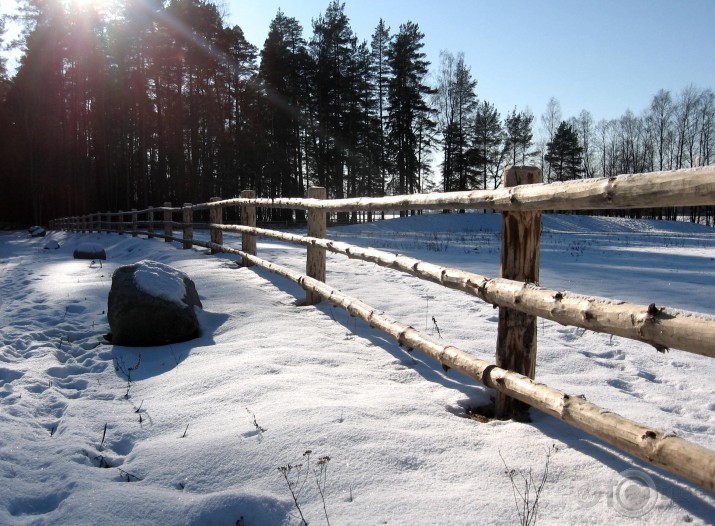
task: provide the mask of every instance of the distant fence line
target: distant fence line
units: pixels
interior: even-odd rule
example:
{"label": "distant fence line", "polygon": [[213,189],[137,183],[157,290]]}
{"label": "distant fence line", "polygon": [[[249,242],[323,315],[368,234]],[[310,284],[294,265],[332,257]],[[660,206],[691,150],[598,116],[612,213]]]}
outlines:
{"label": "distant fence line", "polygon": [[[54,220],[49,227],[73,231],[130,233],[180,242],[185,250],[197,244],[211,249],[212,253],[224,252],[241,255],[244,266],[258,265],[298,283],[307,291],[307,305],[327,299],[389,334],[408,348],[418,350],[496,390],[494,413],[497,418],[516,418],[531,405],[634,455],[715,491],[715,452],[656,429],[636,423],[580,399],[534,382],[537,350],[536,321],[538,317],[568,325],[645,342],[662,352],[673,348],[713,358],[715,354],[715,317],[654,305],[640,305],[573,294],[538,287],[541,210],[585,210],[715,205],[715,167],[710,167],[543,185],[540,169],[531,167],[508,167],[504,174],[505,188],[493,191],[476,191],[369,198],[327,200],[324,188],[310,188],[306,199],[257,199],[253,191],[243,191],[241,197],[173,207],[170,203],[139,211],[103,212]],[[355,298],[350,298],[325,284],[325,254],[326,250],[390,268],[470,294],[499,307],[496,364],[490,364],[452,346],[442,344],[397,321],[391,320]],[[326,239],[326,214],[330,212],[430,210],[481,209],[503,211],[501,277],[493,278],[437,265],[404,256]],[[306,276],[256,257],[256,236],[307,246]],[[256,227],[256,207],[308,210],[308,236],[303,236]],[[223,225],[223,210],[229,207],[241,207],[241,225]],[[242,233],[241,250],[223,245],[223,231]],[[194,240],[193,228],[202,225],[210,229],[211,242]],[[194,212],[209,210],[209,223],[194,223]],[[174,237],[173,228],[181,229],[181,237]],[[181,213],[181,221],[173,221],[175,213]]]}

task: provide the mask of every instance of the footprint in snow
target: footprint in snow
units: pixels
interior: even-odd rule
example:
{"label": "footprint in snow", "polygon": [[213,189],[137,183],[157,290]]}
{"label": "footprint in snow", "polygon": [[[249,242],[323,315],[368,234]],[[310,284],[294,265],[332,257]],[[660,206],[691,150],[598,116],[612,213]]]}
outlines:
{"label": "footprint in snow", "polygon": [[76,304],[72,304],[67,306],[66,307],[66,312],[69,314],[79,314],[83,313],[87,310],[84,306]]}
{"label": "footprint in snow", "polygon": [[613,351],[598,352],[580,351],[584,356],[588,358],[592,358],[604,360],[609,360],[613,359],[616,360],[624,360],[625,356],[622,350],[615,350]]}
{"label": "footprint in snow", "polygon": [[643,371],[639,371],[641,372],[638,372],[636,376],[637,376],[644,379],[649,382],[654,383],[662,383],[662,381],[658,379],[657,378],[654,374]]}
{"label": "footprint in snow", "polygon": [[71,376],[86,373],[87,371],[85,367],[81,367],[76,365],[66,365],[61,367],[51,367],[47,370],[47,374],[52,377],[56,379],[65,379]]}
{"label": "footprint in snow", "polygon": [[623,392],[631,395],[636,396],[633,392],[633,388],[631,387],[630,383],[619,379],[610,379],[605,382],[609,385]]}
{"label": "footprint in snow", "polygon": [[16,380],[22,377],[26,373],[5,368],[0,368],[0,387],[2,387],[6,384],[10,384]]}
{"label": "footprint in snow", "polygon": [[69,497],[71,493],[68,489],[64,491],[56,491],[40,494],[15,496],[8,504],[7,509],[11,516],[22,516],[24,519],[27,516],[38,516],[48,514],[59,508],[63,501]]}

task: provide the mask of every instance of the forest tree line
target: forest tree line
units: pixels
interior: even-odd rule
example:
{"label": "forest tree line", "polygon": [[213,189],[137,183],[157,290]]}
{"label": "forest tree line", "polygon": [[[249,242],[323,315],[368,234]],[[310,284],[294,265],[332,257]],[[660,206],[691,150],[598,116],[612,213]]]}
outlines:
{"label": "forest tree line", "polygon": [[[260,197],[304,197],[307,186],[326,186],[329,197],[379,196],[420,192],[499,188],[504,167],[509,164],[535,164],[542,167],[546,182],[683,168],[713,163],[715,96],[712,90],[687,86],[678,94],[660,89],[640,116],[628,110],[620,119],[595,121],[587,110],[565,119],[557,99],[551,99],[538,121],[528,108],[501,114],[491,102],[478,99],[477,82],[462,53],[441,52],[438,65],[430,65],[423,51],[425,35],[409,20],[393,31],[380,20],[369,40],[360,40],[352,29],[342,3],[333,0],[312,23],[310,35],[294,18],[278,10],[261,49],[248,42],[239,26],[228,26],[218,7],[209,0],[124,0],[116,13],[100,13],[87,6],[80,13],[76,4],[44,0],[21,0],[22,56],[16,72],[9,79],[6,58],[0,59],[0,221],[46,223],[49,219],[98,211],[139,209],[163,203],[205,202],[214,197],[232,198],[245,189],[254,189]],[[274,210],[272,219],[282,219],[286,211]]]}

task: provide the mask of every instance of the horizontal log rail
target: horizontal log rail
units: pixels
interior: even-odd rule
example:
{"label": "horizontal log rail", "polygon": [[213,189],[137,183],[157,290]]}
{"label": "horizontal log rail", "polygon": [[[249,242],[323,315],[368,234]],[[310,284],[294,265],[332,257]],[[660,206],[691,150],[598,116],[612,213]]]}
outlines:
{"label": "horizontal log rail", "polygon": [[482,190],[395,196],[376,198],[355,198],[324,200],[293,198],[269,199],[264,198],[252,199],[237,198],[212,202],[193,207],[219,207],[247,205],[266,208],[278,208],[298,210],[317,210],[328,212],[429,210],[462,209],[483,209],[497,211],[569,211],[710,205],[715,204],[715,167],[709,166],[675,171],[620,175],[615,177],[552,183],[532,184],[494,190]]}
{"label": "horizontal log rail", "polygon": [[574,326],[597,332],[615,335],[650,344],[662,353],[671,348],[715,358],[715,317],[703,314],[681,311],[667,307],[640,305],[610,299],[591,297],[544,288],[531,284],[500,278],[492,278],[454,268],[444,267],[406,256],[372,248],[368,248],[337,241],[239,225],[221,225],[211,224],[211,228],[250,234],[300,245],[320,247],[349,258],[372,263],[406,273],[422,279],[473,295],[492,305],[509,308],[556,322],[563,325]]}
{"label": "horizontal log rail", "polygon": [[693,482],[711,491],[715,491],[715,452],[665,431],[642,425],[598,406],[580,397],[571,395],[537,382],[523,375],[506,370],[455,347],[435,340],[403,323],[393,320],[376,309],[322,282],[240,250],[209,242],[195,241],[196,244],[210,249],[214,252],[222,252],[240,256],[253,264],[290,280],[311,293],[319,296],[387,334],[409,350],[417,350],[449,368],[454,369],[487,386],[519,400],[592,435],[641,459]]}
{"label": "horizontal log rail", "polygon": [[[715,492],[715,452],[656,429],[638,424],[583,400],[534,381],[536,352],[536,318],[541,317],[558,323],[644,342],[663,352],[670,348],[715,358],[715,317],[654,305],[639,305],[615,300],[585,296],[538,286],[539,240],[535,234],[529,243],[521,242],[524,233],[538,234],[541,229],[540,210],[584,210],[715,205],[715,166],[701,168],[541,185],[539,169],[528,167],[509,167],[505,173],[506,189],[334,200],[313,198],[263,199],[246,190],[236,199],[213,198],[211,202],[173,207],[169,202],[142,210],[104,212],[55,220],[49,227],[70,230],[128,233],[180,242],[185,250],[199,245],[210,249],[212,253],[222,252],[241,256],[243,266],[259,266],[298,283],[306,290],[306,305],[326,299],[385,332],[410,349],[417,350],[497,391],[496,417],[507,418],[517,415],[517,404],[535,407],[634,455]],[[500,308],[496,365],[430,338],[325,284],[325,251],[397,270],[477,297]],[[362,211],[443,210],[453,209],[484,209],[502,211],[503,232],[509,226],[513,246],[502,240],[501,277],[491,278],[458,269],[441,266],[398,254],[326,239],[324,224],[327,213]],[[306,276],[257,257],[255,239],[259,236],[307,246]],[[256,228],[256,209],[260,207],[308,210],[308,236]],[[239,206],[242,225],[223,225],[223,210]],[[241,251],[222,244],[224,231],[236,231],[242,235]],[[194,228],[206,226],[210,231],[211,242],[194,239]],[[208,224],[195,221],[194,212],[208,210]],[[532,278],[522,274],[514,265],[537,270]],[[309,197],[325,195],[311,190]],[[181,212],[180,222],[172,216]]]}

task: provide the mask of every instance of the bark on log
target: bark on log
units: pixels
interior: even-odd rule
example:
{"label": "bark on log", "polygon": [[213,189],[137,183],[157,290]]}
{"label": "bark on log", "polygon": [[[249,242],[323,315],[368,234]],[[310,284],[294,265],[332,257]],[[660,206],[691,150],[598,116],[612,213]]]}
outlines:
{"label": "bark on log", "polygon": [[165,242],[170,242],[173,235],[172,215],[171,206],[171,202],[165,202],[163,208],[164,216],[164,238]]}
{"label": "bark on log", "polygon": [[132,237],[137,237],[138,226],[137,223],[137,209],[132,209],[131,212],[132,229],[131,232]]}
{"label": "bark on log", "polygon": [[[241,192],[241,197],[246,201],[241,207],[241,223],[246,226],[256,228],[256,207],[250,204],[256,194],[254,190],[245,190]],[[247,233],[242,234],[242,248],[245,253],[255,256],[257,252],[256,239],[255,235]],[[247,267],[252,265],[249,259],[244,258],[242,262],[242,266]]]}
{"label": "bark on log", "polygon": [[307,246],[321,246],[332,252],[400,271],[475,296],[492,305],[506,307],[556,322],[566,326],[574,326],[597,332],[619,336],[649,344],[660,352],[664,352],[671,348],[715,358],[715,317],[704,314],[684,311],[656,305],[640,305],[617,300],[594,297],[539,287],[532,284],[517,282],[500,278],[492,278],[458,269],[444,267],[406,256],[371,248],[367,248],[327,239],[318,239],[265,229],[246,229],[239,225],[214,225],[225,230],[239,232],[250,231],[259,236]]}
{"label": "bark on log", "polygon": [[183,236],[182,249],[192,249],[193,231],[193,211],[191,207],[191,203],[184,203],[182,210],[182,216]]}
{"label": "bark on log", "polygon": [[[219,206],[210,208],[210,222],[213,224],[223,224],[223,208]],[[223,244],[223,232],[220,228],[216,228],[210,227],[210,236],[211,242],[219,245]],[[220,201],[222,199],[219,197],[215,197],[210,200],[212,202]]]}
{"label": "bark on log", "polygon": [[[501,265],[501,278],[538,285],[541,224],[541,212],[527,211],[503,211],[502,226]],[[532,379],[535,379],[537,347],[537,317],[509,307],[499,306],[499,314],[496,355],[496,363],[498,367],[522,374]],[[495,399],[495,416],[500,419],[516,418],[522,421],[528,412],[528,405],[507,395],[501,391],[497,391]],[[504,184],[506,188],[542,183],[542,173],[538,168],[509,166],[504,173]]]}
{"label": "bark on log", "polygon": [[148,239],[152,239],[154,236],[154,212],[153,207],[149,206],[147,212],[147,233]]}
{"label": "bark on log", "polygon": [[407,325],[391,319],[368,305],[312,278],[235,249],[206,242],[196,242],[206,247],[247,258],[254,264],[293,281],[307,290],[317,294],[376,328],[390,335],[409,350],[417,350],[450,368],[457,370],[489,387],[521,401],[592,435],[630,454],[715,492],[715,452],[661,430],[645,426],[602,408],[581,398],[538,383],[522,375],[502,369],[457,348],[437,341]]}
{"label": "bark on log", "polygon": [[[312,278],[324,282],[326,278],[326,249],[316,244],[308,244],[307,249],[306,274]],[[318,210],[308,210],[307,222],[308,237],[320,239],[325,237],[327,230],[326,213]],[[308,198],[315,199],[325,199],[327,196],[327,190],[323,187],[311,187],[307,191]],[[314,305],[320,302],[322,298],[320,296],[308,291],[306,295],[305,305]]]}
{"label": "bark on log", "polygon": [[384,197],[380,198],[353,198],[324,201],[312,199],[228,199],[208,206],[231,206],[249,204],[266,208],[315,209],[331,212],[402,210],[481,209],[500,211],[533,210],[578,210],[617,209],[709,205],[715,204],[715,166],[708,166],[683,170],[621,175],[615,177],[531,185],[493,190],[482,190]]}

